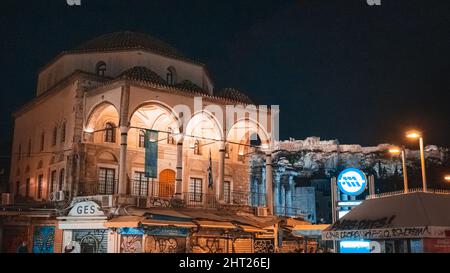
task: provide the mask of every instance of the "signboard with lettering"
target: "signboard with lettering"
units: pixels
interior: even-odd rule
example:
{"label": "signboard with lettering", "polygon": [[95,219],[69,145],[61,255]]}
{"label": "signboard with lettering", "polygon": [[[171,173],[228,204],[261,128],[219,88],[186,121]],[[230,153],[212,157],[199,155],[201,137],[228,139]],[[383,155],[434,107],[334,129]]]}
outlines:
{"label": "signboard with lettering", "polygon": [[352,196],[356,196],[362,193],[365,189],[367,185],[367,179],[365,175],[361,170],[353,168],[347,168],[338,175],[337,184],[340,190],[345,194]]}
{"label": "signboard with lettering", "polygon": [[98,204],[92,201],[83,201],[85,202],[80,202],[75,204],[70,211],[68,215],[68,216],[85,217],[101,216],[105,216],[104,212],[103,212]]}

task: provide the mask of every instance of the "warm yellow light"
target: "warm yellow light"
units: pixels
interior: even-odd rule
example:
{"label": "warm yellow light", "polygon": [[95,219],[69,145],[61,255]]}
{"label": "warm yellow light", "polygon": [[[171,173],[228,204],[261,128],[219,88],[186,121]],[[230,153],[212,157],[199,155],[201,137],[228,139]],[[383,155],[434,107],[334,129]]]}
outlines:
{"label": "warm yellow light", "polygon": [[409,138],[411,138],[415,139],[421,137],[421,133],[417,131],[410,131],[406,133],[406,137]]}
{"label": "warm yellow light", "polygon": [[390,151],[389,152],[393,154],[399,154],[401,152],[399,148],[392,148],[388,150]]}
{"label": "warm yellow light", "polygon": [[243,156],[244,154],[244,152],[243,151],[239,151],[238,155],[239,153],[239,156]]}
{"label": "warm yellow light", "polygon": [[450,175],[446,175],[444,178],[445,180],[450,182]]}
{"label": "warm yellow light", "polygon": [[93,133],[94,131],[94,129],[92,128],[86,128],[83,130],[87,133]]}

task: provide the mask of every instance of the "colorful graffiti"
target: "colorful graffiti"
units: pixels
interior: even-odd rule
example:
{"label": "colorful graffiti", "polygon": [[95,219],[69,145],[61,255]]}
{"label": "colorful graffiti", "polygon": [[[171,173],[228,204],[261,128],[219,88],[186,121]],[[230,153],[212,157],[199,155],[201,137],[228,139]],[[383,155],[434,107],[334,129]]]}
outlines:
{"label": "colorful graffiti", "polygon": [[54,251],[54,243],[55,231],[55,227],[51,226],[44,226],[40,227],[35,227],[33,235],[33,253],[53,253]]}
{"label": "colorful graffiti", "polygon": [[121,239],[120,250],[121,253],[141,253],[142,251],[142,235],[121,235]]}
{"label": "colorful graffiti", "polygon": [[273,253],[274,251],[274,241],[270,239],[255,239],[254,242],[254,253]]}
{"label": "colorful graffiti", "polygon": [[147,236],[145,244],[145,252],[148,253],[182,253],[186,252],[186,238],[176,237],[167,237],[151,236]]}
{"label": "colorful graffiti", "polygon": [[73,240],[78,243],[79,243],[80,247],[80,253],[107,253],[107,230],[73,230]]}

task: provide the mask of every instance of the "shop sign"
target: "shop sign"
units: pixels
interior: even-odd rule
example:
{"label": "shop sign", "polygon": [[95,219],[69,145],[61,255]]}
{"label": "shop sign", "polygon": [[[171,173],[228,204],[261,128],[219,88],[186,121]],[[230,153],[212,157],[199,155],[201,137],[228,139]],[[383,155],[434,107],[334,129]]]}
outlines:
{"label": "shop sign", "polygon": [[91,216],[89,217],[96,216],[105,216],[104,212],[103,212],[98,204],[92,201],[83,201],[85,202],[80,202],[75,204],[70,211],[68,215],[69,216],[82,217]]}

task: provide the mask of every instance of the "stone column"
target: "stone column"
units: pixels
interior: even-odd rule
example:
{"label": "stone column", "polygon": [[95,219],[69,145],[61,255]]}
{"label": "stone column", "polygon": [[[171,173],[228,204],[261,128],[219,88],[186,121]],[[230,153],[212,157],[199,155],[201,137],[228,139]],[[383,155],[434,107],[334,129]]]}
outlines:
{"label": "stone column", "polygon": [[219,190],[219,202],[223,202],[224,200],[224,178],[225,158],[225,143],[221,141],[219,151],[219,157],[218,176],[218,181],[217,185]]}
{"label": "stone column", "polygon": [[280,196],[281,194],[281,172],[276,171],[275,173],[274,182],[273,192],[274,198],[273,205],[275,208],[275,214],[278,214],[282,211],[280,210],[281,204]]}
{"label": "stone column", "polygon": [[260,183],[261,189],[261,196],[259,196],[260,204],[260,205],[265,206],[267,206],[267,203],[264,197],[265,195],[266,197],[267,191],[266,192],[265,187],[262,181],[266,181],[265,168],[261,168],[261,185]]}
{"label": "stone column", "polygon": [[286,186],[285,184],[281,184],[281,192],[280,196],[281,202],[280,202],[281,204],[280,211],[283,216],[285,216],[287,211],[286,212],[287,207],[286,198]]}
{"label": "stone column", "polygon": [[293,173],[290,173],[288,177],[288,184],[286,197],[287,201],[287,211],[289,216],[293,216],[294,210],[293,206],[294,202],[293,202],[295,191],[295,186],[294,177],[295,177]]}
{"label": "stone column", "polygon": [[272,193],[273,185],[273,178],[272,161],[272,157],[271,153],[267,153],[266,156],[266,203],[269,211],[269,215],[273,215],[274,213],[274,206]]}
{"label": "stone column", "polygon": [[180,140],[177,144],[177,154],[176,173],[176,177],[175,196],[177,198],[182,199],[182,180],[183,152],[183,140]]}
{"label": "stone column", "polygon": [[127,193],[127,173],[126,169],[127,157],[127,142],[128,126],[120,126],[121,137],[120,140],[120,148],[119,169],[119,181],[118,194],[121,195],[126,195]]}
{"label": "stone column", "polygon": [[127,157],[127,137],[129,128],[128,117],[129,103],[129,99],[130,91],[129,86],[123,86],[122,89],[121,105],[120,112],[120,122],[119,120],[121,137],[120,138],[120,145],[119,168],[119,178],[118,195],[127,195],[127,173],[126,169]]}

